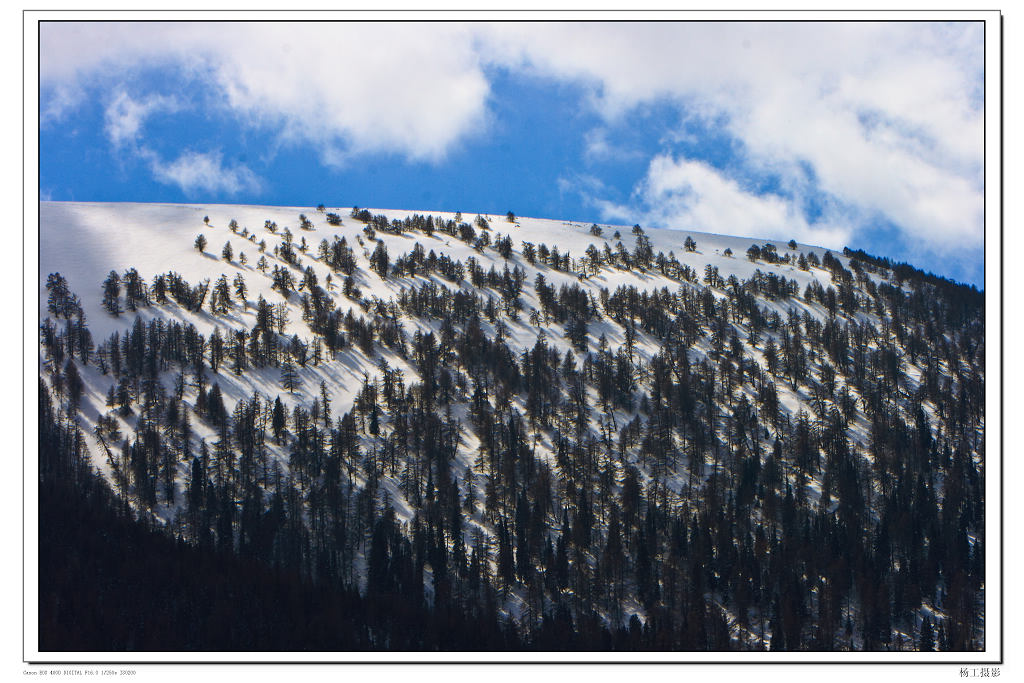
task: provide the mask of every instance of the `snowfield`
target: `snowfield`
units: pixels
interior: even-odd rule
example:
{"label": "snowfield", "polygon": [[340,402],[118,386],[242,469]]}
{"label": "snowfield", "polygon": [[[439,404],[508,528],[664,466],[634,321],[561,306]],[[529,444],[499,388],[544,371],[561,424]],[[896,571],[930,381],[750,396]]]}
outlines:
{"label": "snowfield", "polygon": [[[254,302],[261,296],[273,304],[286,301],[272,286],[269,268],[265,275],[255,268],[260,255],[281,268],[289,265],[271,253],[289,228],[296,242],[304,238],[309,250],[298,256],[297,280],[304,269],[311,266],[322,283],[332,270],[314,257],[320,240],[344,237],[355,252],[359,269],[356,279],[364,300],[394,298],[401,288],[428,279],[453,289],[458,286],[437,276],[381,279],[368,268],[372,244],[363,237],[364,223],[350,217],[351,207],[326,207],[323,213],[312,207],[46,202],[40,204],[39,320],[47,318],[46,276],[57,271],[81,300],[94,341],[99,342],[128,328],[137,315],[144,321],[169,315],[192,324],[206,337],[218,328],[223,334],[241,325],[251,329],[256,317]],[[470,223],[479,215],[489,222],[491,235],[509,235],[514,245],[513,259],[506,261],[492,247],[481,252],[455,237],[437,232],[431,237],[418,233],[398,235],[377,232],[393,260],[421,243],[425,249],[463,262],[474,257],[484,270],[517,265],[527,272],[523,295],[526,313],[509,329],[511,345],[523,351],[535,344],[539,329],[529,324],[528,310],[540,308],[530,285],[539,273],[554,287],[576,283],[587,289],[595,300],[600,289],[631,285],[641,290],[679,289],[680,283],[657,272],[604,268],[597,275],[583,277],[541,265],[531,266],[522,257],[522,243],[544,244],[580,261],[589,245],[615,250],[620,242],[632,253],[637,239],[630,226],[600,225],[602,236],[592,236],[589,224],[547,219],[466,214],[461,219]],[[174,304],[111,316],[102,306],[102,282],[111,270],[121,273],[134,267],[145,281],[172,270],[192,284],[226,275],[230,283],[240,273],[248,285],[248,307],[223,316],[207,312],[191,313]],[[750,279],[757,272],[774,273],[797,282],[801,293],[811,280],[830,286],[830,272],[817,267],[803,272],[793,263],[752,262],[744,256],[751,245],[763,246],[767,241],[712,234],[659,229],[644,229],[654,251],[671,252],[701,278],[707,266],[717,267],[722,278]],[[375,360],[356,353],[344,353],[333,363],[299,369],[299,388],[288,402],[310,402],[325,381],[335,413],[348,412],[364,376],[378,376],[379,357],[411,378],[417,374],[408,362],[384,347]],[[238,399],[252,397],[253,390],[271,398],[283,392],[277,369],[251,370],[238,379],[224,368],[217,376],[229,415]],[[106,411],[103,378],[95,368],[84,369],[89,391],[83,402],[83,417],[94,419]],[[607,317],[590,327],[590,347],[604,334],[613,350],[624,342],[625,329]],[[441,212],[368,209],[397,221],[416,214],[452,221],[457,214]],[[791,309],[824,317],[821,308],[792,300],[767,306],[784,315]],[[315,335],[294,309],[285,332],[308,340]],[[558,324],[546,328],[548,342],[562,353],[571,348]],[[829,249],[797,243],[795,251],[779,241],[778,254],[815,253],[820,260]],[[658,343],[639,332],[638,354],[646,361],[659,349]],[[358,304],[334,290],[334,299],[342,311],[362,312]],[[788,391],[779,399],[794,416],[801,405],[800,396]],[[437,332],[436,326],[417,320],[402,320],[410,337],[415,328]],[[109,473],[103,448],[92,447],[97,467]],[[464,435],[465,464],[472,460],[474,436]],[[330,226],[325,218],[328,211],[342,216],[342,226]],[[209,242],[201,255],[193,244],[201,233]],[[220,256],[225,243],[230,243],[234,257],[229,263]],[[228,229],[233,220],[250,235],[246,238]],[[209,440],[214,434],[197,424],[197,437]],[[695,251],[685,251],[684,242],[689,235],[697,242]],[[300,215],[305,215],[314,229],[300,230]],[[277,224],[276,234],[263,227],[269,220]],[[493,337],[495,326],[483,321],[484,330]],[[268,244],[262,255],[258,245],[262,239]],[[833,253],[843,264],[849,263],[841,254]]]}
{"label": "snowfield", "polygon": [[[341,313],[372,320],[382,312],[396,316],[408,345],[417,332],[441,335],[441,321],[406,314],[395,304],[404,291],[430,283],[451,291],[470,290],[501,308],[501,294],[490,287],[473,287],[468,271],[460,283],[431,272],[381,277],[371,263],[378,244],[385,244],[391,265],[421,245],[423,252],[496,272],[522,270],[521,308],[516,316],[481,317],[480,326],[488,339],[503,338],[517,358],[529,352],[540,338],[579,367],[603,346],[614,355],[629,344],[639,391],[629,410],[616,405],[601,411],[596,388],[587,386],[584,401],[594,409],[588,432],[599,443],[609,443],[638,415],[652,361],[663,351],[662,341],[639,328],[629,330],[603,311],[608,295],[630,285],[643,292],[710,294],[716,306],[729,306],[729,287],[760,276],[791,281],[795,295],[756,299],[766,316],[823,323],[833,318],[824,305],[803,296],[808,287],[836,288],[833,272],[821,265],[831,257],[851,269],[851,258],[818,246],[772,241],[777,263],[746,257],[751,245],[764,249],[768,241],[720,235],[523,217],[368,209],[398,222],[414,214],[472,224],[476,236],[488,235],[488,245],[472,244],[444,231],[367,234],[367,223],[352,217],[352,207],[302,207],[44,202],[40,204],[39,324],[54,317],[48,308],[47,276],[59,272],[79,299],[94,344],[101,345],[116,334],[122,338],[138,319],[188,322],[206,339],[217,333],[229,341],[236,330],[254,330],[260,298],[288,314],[280,340],[296,337],[311,350],[319,337],[303,316],[301,283],[310,271]],[[350,340],[335,356],[323,349],[320,363],[296,364],[295,391],[287,390],[280,366],[252,367],[234,373],[228,360],[207,376],[209,385],[218,384],[229,417],[239,403],[257,396],[267,408],[279,397],[287,412],[328,399],[332,421],[354,410],[362,387],[398,377],[406,389],[421,381],[414,358],[376,341],[370,354]],[[105,308],[103,284],[111,270],[122,276],[133,267],[148,285],[159,275],[176,272],[193,287],[208,280],[211,288],[223,275],[232,287],[232,302],[227,312],[190,311],[172,300],[113,315]],[[483,538],[495,544],[497,526],[484,511],[485,486],[478,467],[484,448],[472,419],[473,382],[457,384],[450,412],[461,428],[451,473],[463,496],[475,493],[476,505],[466,513],[462,528],[466,548]],[[119,444],[102,442],[96,430],[102,415],[115,421],[123,438],[136,432],[138,413],[123,414],[108,403],[117,381],[96,362],[78,366],[84,385],[78,417],[93,465],[116,487]],[[843,389],[859,407],[868,400],[842,375],[827,397],[815,391],[829,363],[824,355],[811,354],[807,360],[811,382],[777,381],[778,405],[788,425],[805,412],[818,430]],[[614,490],[621,491],[627,468],[636,468],[642,488],[656,490],[670,510],[690,505],[692,471],[682,450],[672,470],[657,476],[639,448],[632,448],[615,467]],[[536,284],[540,277],[557,291],[562,285],[582,287],[598,315],[587,327],[586,352],[573,347],[565,325],[544,316]],[[161,497],[148,513],[170,529],[182,531],[191,462],[177,461],[172,497]],[[654,252],[693,272],[689,280],[656,266],[627,268],[593,263],[592,254],[634,253],[645,238]],[[734,311],[731,329],[754,373],[767,369],[766,341],[780,336],[755,331]],[[407,532],[418,509],[405,495],[401,473],[382,475],[376,503],[389,505]],[[319,245],[342,238],[353,251],[357,265],[351,281],[359,296],[343,294],[343,275],[323,261]],[[859,414],[846,426],[859,468],[872,472],[872,424]],[[555,431],[531,429],[532,454],[560,479]],[[903,396],[913,397],[926,378],[923,360],[904,355],[900,367]],[[183,403],[195,409],[198,393],[185,370],[171,369],[159,375],[165,390],[173,394],[179,381]],[[732,608],[711,596],[729,622],[733,637],[752,646],[766,642],[763,627],[740,626]],[[826,483],[820,474],[803,481],[794,471],[785,471],[783,482],[803,490],[812,509],[820,505]],[[215,426],[197,417],[192,419],[188,450],[194,455],[220,438]],[[529,618],[529,598],[521,588],[512,589],[500,609],[517,622]],[[277,472],[289,472],[292,435],[279,442],[267,439],[268,458]],[[845,322],[891,332],[876,310],[863,304]],[[384,434],[394,427],[382,411],[379,435],[360,434],[363,452],[384,453]],[[542,247],[570,257],[566,268],[527,260],[524,251]],[[693,366],[715,355],[711,335],[704,330],[688,352]],[[911,292],[887,273],[870,270],[860,278],[861,288],[886,283]],[[633,592],[622,597],[621,624],[634,615],[648,618]],[[286,295],[274,287],[273,270],[289,269],[298,288]],[[527,414],[526,400],[517,393],[500,406],[492,392],[493,410]],[[747,379],[734,393],[756,406],[763,397]],[[770,452],[775,429],[758,428],[754,448]],[[932,425],[944,418],[940,408],[926,398],[920,404]],[[40,375],[52,385],[55,370],[40,345]],[[708,457],[700,477],[736,466]],[[366,554],[362,549],[351,571],[365,587]],[[297,260],[290,265],[280,252],[289,232]],[[366,486],[369,473],[360,465],[352,474],[355,489]],[[511,240],[512,253],[505,259],[495,245],[505,235]],[[433,600],[434,573],[425,567],[425,594]],[[243,302],[233,293],[239,276],[247,288]],[[919,614],[941,614],[938,606],[926,601]],[[594,521],[599,536],[608,532],[608,518]],[[940,369],[951,377],[961,372],[947,364]],[[340,215],[341,225],[328,224],[328,214]],[[200,234],[207,240],[202,253],[195,245]],[[837,509],[835,490],[826,508]],[[716,418],[725,430],[729,413]],[[811,258],[811,264],[801,268],[800,258]],[[221,256],[230,244],[231,259]]]}

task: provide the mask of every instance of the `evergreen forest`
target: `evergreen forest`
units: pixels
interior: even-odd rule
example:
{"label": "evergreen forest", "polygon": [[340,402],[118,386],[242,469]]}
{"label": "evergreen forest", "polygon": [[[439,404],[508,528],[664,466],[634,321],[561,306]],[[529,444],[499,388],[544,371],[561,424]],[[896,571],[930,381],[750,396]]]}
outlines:
{"label": "evergreen forest", "polygon": [[[43,651],[769,651],[977,651],[985,648],[985,292],[861,251],[623,227],[544,222],[508,215],[412,215],[322,207],[296,216],[283,209],[177,217],[174,224],[113,224],[97,253],[110,253],[99,269],[68,266],[41,247],[39,342],[39,648]],[[161,258],[117,252],[118,231],[146,231],[178,249]],[[60,221],[44,211],[42,235]]]}

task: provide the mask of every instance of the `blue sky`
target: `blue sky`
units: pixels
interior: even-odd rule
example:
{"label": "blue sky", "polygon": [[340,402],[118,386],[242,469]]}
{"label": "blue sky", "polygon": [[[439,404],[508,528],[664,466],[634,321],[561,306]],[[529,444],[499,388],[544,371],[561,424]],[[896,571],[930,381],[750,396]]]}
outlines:
{"label": "blue sky", "polygon": [[721,233],[855,248],[905,261],[958,280],[983,286],[983,29],[979,23],[838,22],[824,23],[573,23],[47,23],[40,28],[40,192],[42,199],[71,200],[350,206],[500,213]]}

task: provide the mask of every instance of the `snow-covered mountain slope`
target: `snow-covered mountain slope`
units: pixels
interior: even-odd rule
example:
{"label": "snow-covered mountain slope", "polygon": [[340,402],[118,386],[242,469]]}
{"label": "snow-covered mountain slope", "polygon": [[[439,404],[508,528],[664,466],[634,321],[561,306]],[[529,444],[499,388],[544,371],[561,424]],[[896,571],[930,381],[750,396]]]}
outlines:
{"label": "snow-covered mountain slope", "polygon": [[[984,412],[975,403],[983,385],[984,312],[966,290],[866,257],[856,258],[797,243],[518,217],[407,211],[340,208],[53,203],[40,205],[40,290],[41,375],[58,398],[71,396],[69,372],[82,378],[76,413],[92,463],[131,504],[191,540],[213,535],[239,548],[249,534],[242,520],[199,524],[195,491],[206,481],[241,508],[255,490],[267,501],[295,490],[302,522],[316,539],[325,521],[368,515],[362,541],[347,540],[337,548],[342,576],[368,590],[373,567],[366,541],[381,510],[391,508],[404,536],[412,540],[443,499],[463,513],[440,533],[447,552],[473,555],[508,587],[499,609],[520,623],[532,623],[562,596],[574,596],[573,614],[595,611],[613,627],[635,615],[649,620],[672,591],[668,569],[617,579],[613,599],[587,601],[579,585],[534,584],[533,573],[555,576],[555,544],[591,579],[613,570],[612,537],[622,532],[627,566],[652,562],[638,550],[654,533],[637,520],[641,510],[658,510],[686,528],[691,520],[742,500],[747,521],[777,530],[778,506],[792,504],[860,526],[866,543],[890,514],[878,501],[891,493],[902,434],[917,431],[914,461],[929,464],[928,482],[942,499],[948,453],[965,453],[972,468],[983,464]],[[773,639],[750,625],[768,613],[767,603],[735,603],[732,579],[702,594],[737,642],[752,645]],[[59,273],[79,302],[94,348],[84,353],[66,316],[54,315],[52,274]],[[925,614],[946,618],[933,594],[901,615],[902,628],[921,631]],[[425,596],[435,600],[435,558],[422,566]],[[812,576],[802,576],[808,609],[819,607]],[[133,268],[140,281],[131,311],[126,283]],[[219,418],[208,408],[214,384],[225,411]],[[867,646],[875,636],[850,635],[850,646]],[[664,540],[655,563],[668,562],[670,541]],[[324,498],[347,500],[324,512]],[[181,296],[165,293],[179,276]],[[174,323],[191,331],[163,336]]]}
{"label": "snow-covered mountain slope", "polygon": [[[168,307],[145,307],[113,317],[102,307],[102,283],[107,274],[135,268],[147,283],[158,274],[175,271],[192,284],[226,275],[230,283],[240,274],[247,284],[247,307],[234,306],[229,315],[213,315],[207,310],[191,313],[171,304],[171,317],[191,323],[205,337],[219,329],[224,336],[240,326],[251,329],[256,321],[255,301],[261,296],[271,303],[287,302],[293,307],[285,333],[307,341],[316,336],[295,309],[297,300],[273,290],[271,272],[256,269],[260,256],[266,256],[271,266],[288,267],[297,275],[310,266],[322,283],[333,270],[315,256],[320,241],[344,237],[354,250],[359,269],[355,280],[363,295],[357,300],[332,292],[339,308],[361,312],[359,301],[394,299],[402,289],[425,279],[456,289],[456,284],[434,275],[428,278],[379,277],[368,265],[375,244],[365,239],[364,223],[350,217],[351,208],[271,207],[222,205],[203,206],[146,204],[45,202],[40,206],[40,321],[48,316],[46,276],[57,271],[65,277],[71,291],[80,297],[94,341],[100,342],[116,332],[123,333],[136,316],[145,321],[168,316]],[[375,237],[386,246],[392,259],[412,251],[416,243],[461,263],[474,258],[483,270],[521,266],[525,271],[524,311],[542,308],[530,285],[540,273],[554,287],[578,283],[597,301],[599,290],[631,285],[639,290],[678,289],[681,283],[656,271],[606,267],[585,279],[579,276],[588,246],[617,251],[620,243],[632,255],[637,239],[629,226],[601,226],[601,237],[591,234],[591,225],[555,220],[483,215],[489,224],[492,244],[503,234],[511,237],[514,255],[506,260],[493,248],[478,250],[458,237],[438,232],[430,237],[416,231],[398,235],[378,232]],[[793,256],[791,263],[752,261],[745,257],[748,247],[766,242],[726,236],[652,229],[645,231],[654,252],[671,253],[702,279],[708,266],[717,268],[722,278],[750,279],[758,270],[796,281],[800,293],[813,281],[829,287],[831,274],[820,268],[801,270],[796,265],[797,253],[814,254],[820,260],[828,250],[818,247],[777,245],[780,255]],[[331,403],[339,413],[350,410],[364,376],[377,374],[379,359],[354,351],[340,362],[300,369],[295,402],[314,397],[321,380],[327,382]],[[223,371],[217,376],[230,414],[236,401],[257,391],[272,397],[282,392],[278,369],[237,376]],[[506,323],[511,347],[518,351],[532,347],[543,328],[551,345],[563,353],[571,347],[560,324],[530,325],[528,313]],[[523,242],[555,249],[574,260],[568,271],[526,262],[522,254]],[[82,414],[97,416],[104,412],[105,388],[97,370],[85,368],[89,389]],[[287,230],[309,246],[292,267],[272,254]],[[624,342],[625,327],[606,318],[590,332],[588,344],[593,349],[602,333],[615,348]],[[453,213],[371,209],[371,213],[400,221],[415,213],[443,221],[455,220]],[[413,379],[417,372],[407,360],[385,348],[377,351],[394,367]],[[820,316],[822,311],[796,300],[767,306],[784,315],[791,307]],[[641,335],[636,348],[645,361],[658,351],[659,341]],[[416,319],[402,321],[410,337],[416,328],[437,332],[438,323]],[[326,218],[328,211],[342,216],[342,226],[329,225]],[[194,245],[201,233],[209,243],[201,254]],[[230,244],[234,256],[229,262],[221,256],[225,244]],[[683,241],[689,236],[697,242],[694,251],[686,251]],[[312,230],[300,230],[300,215],[312,222]],[[799,401],[790,396],[784,400],[795,414]],[[493,337],[495,325],[483,321],[485,331]],[[275,233],[266,228],[267,221],[277,224]],[[237,233],[228,227],[233,220],[239,225]],[[467,278],[458,284],[474,289]],[[461,217],[470,224],[478,215]],[[483,295],[498,298],[493,290]]]}
{"label": "snow-covered mountain slope", "polygon": [[[101,311],[102,289],[95,284],[112,269],[122,271],[131,266],[149,277],[170,268],[191,281],[227,274],[255,275],[259,240],[266,240],[270,249],[281,241],[284,228],[290,228],[296,241],[305,237],[311,253],[299,256],[301,267],[312,266],[322,279],[331,271],[314,257],[319,240],[344,236],[353,247],[365,224],[350,217],[351,208],[326,208],[344,218],[341,226],[328,225],[324,214],[309,207],[211,206],[108,203],[42,202],[40,206],[40,317],[46,317],[45,274],[60,271],[80,298],[87,313]],[[522,260],[522,242],[548,245],[581,260],[589,244],[601,249],[606,244],[614,250],[620,240],[631,253],[636,245],[630,226],[601,226],[602,237],[591,235],[589,224],[520,217],[510,224],[505,216],[483,215],[491,225],[491,234],[511,236],[517,260],[506,261],[492,248],[481,253],[452,235],[436,234],[431,238],[417,232],[404,235],[379,234],[393,257],[412,250],[414,243],[461,260],[473,255],[485,267],[518,264],[526,269],[531,283],[536,272],[542,272],[557,285],[578,280],[575,274],[531,267]],[[644,229],[654,251],[673,252],[680,263],[691,266],[701,278],[707,265],[717,266],[725,279],[731,274],[745,281],[757,271],[772,272],[798,281],[801,290],[814,279],[828,286],[831,274],[823,270],[801,271],[794,263],[751,262],[744,256],[751,245],[764,246],[764,240],[660,229]],[[654,272],[640,274],[608,268],[587,282],[589,289],[630,284],[647,290],[679,284]],[[374,209],[369,211],[397,221],[416,214],[453,221],[454,213]],[[89,323],[97,339],[123,327],[118,319],[100,315]],[[367,293],[383,297],[398,290],[403,281],[383,282],[372,280]],[[778,254],[814,253],[819,259],[829,250],[799,243],[794,250],[778,241]],[[201,233],[210,241],[204,258],[198,258],[193,241]],[[255,243],[230,231],[228,225],[234,219],[255,238]],[[259,278],[250,298],[270,292],[269,278]],[[220,263],[223,243],[231,243],[236,257],[231,263]],[[312,231],[301,231],[298,216],[305,215],[314,226]],[[696,240],[696,251],[686,252],[683,242],[688,235]],[[367,269],[370,249],[362,249],[360,268]],[[276,235],[263,227],[268,220],[278,224]],[[240,266],[237,256],[245,252],[249,263]],[[461,218],[471,224],[478,214],[467,214]],[[849,260],[836,253],[845,265]]]}

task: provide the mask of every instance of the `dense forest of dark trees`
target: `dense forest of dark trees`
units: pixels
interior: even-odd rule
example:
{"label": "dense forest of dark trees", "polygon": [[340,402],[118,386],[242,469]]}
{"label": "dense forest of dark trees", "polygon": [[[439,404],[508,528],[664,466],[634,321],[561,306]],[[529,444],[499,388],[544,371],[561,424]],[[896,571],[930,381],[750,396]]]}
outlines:
{"label": "dense forest of dark trees", "polygon": [[[984,646],[985,565],[984,448],[984,301],[979,291],[851,250],[846,265],[832,255],[780,253],[771,245],[753,245],[748,259],[823,270],[831,283],[800,286],[769,268],[742,281],[709,265],[701,276],[673,256],[657,252],[637,225],[632,253],[620,242],[578,255],[524,242],[519,253],[481,217],[474,225],[419,216],[394,221],[356,209],[371,256],[364,266],[344,238],[321,242],[315,258],[344,283],[340,297],[293,251],[290,233],[277,248],[271,278],[283,301],[247,300],[245,280],[190,283],[172,271],[146,281],[134,270],[110,273],[101,288],[107,315],[153,310],[97,344],[91,337],[80,302],[57,272],[47,278],[49,316],[39,326],[44,369],[40,391],[40,639],[54,649],[327,649],[977,650]],[[299,370],[331,364],[348,354],[376,360],[377,373],[365,375],[352,406],[333,406],[327,386],[299,393]],[[428,251],[419,243],[407,254],[391,255],[375,233],[431,235],[437,231],[499,256],[503,268]],[[109,477],[91,472],[79,415],[85,365],[99,370],[108,409],[90,430]],[[593,288],[584,281],[606,268],[655,271],[675,282],[675,289]],[[158,311],[175,306],[227,320],[235,308],[255,310],[255,325],[202,335],[191,323]],[[219,377],[279,376],[280,393],[225,400]],[[515,347],[507,326],[524,314],[538,332],[532,347]],[[372,277],[395,281],[394,299],[360,295]],[[66,615],[100,624],[105,640],[70,632]],[[552,286],[544,270],[575,273],[581,284]],[[287,332],[291,316],[300,316],[313,334],[308,340]],[[388,363],[385,349],[416,369],[413,377]],[[621,343],[608,342],[609,320],[623,331]],[[156,523],[156,510],[176,511],[165,525]],[[436,322],[435,333],[406,323]],[[197,438],[196,423],[215,438]]]}

